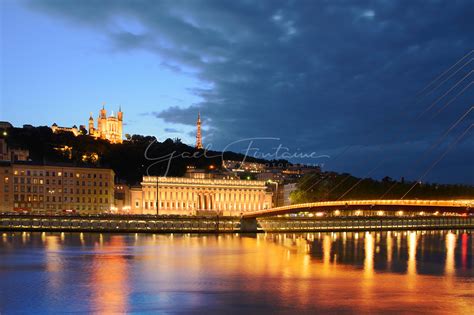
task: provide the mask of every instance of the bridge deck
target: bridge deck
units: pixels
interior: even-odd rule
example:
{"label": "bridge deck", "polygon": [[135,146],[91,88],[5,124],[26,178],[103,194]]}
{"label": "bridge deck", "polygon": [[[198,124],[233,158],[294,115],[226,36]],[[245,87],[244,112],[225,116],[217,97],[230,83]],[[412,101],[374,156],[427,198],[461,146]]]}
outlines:
{"label": "bridge deck", "polygon": [[354,209],[361,210],[397,210],[414,209],[418,211],[423,210],[449,210],[454,212],[465,211],[474,207],[474,200],[353,200],[349,201],[331,201],[307,203],[279,207],[263,210],[244,213],[242,218],[255,218],[260,217],[281,215],[291,213],[295,213],[303,211],[326,211],[339,209],[340,210],[350,210]]}

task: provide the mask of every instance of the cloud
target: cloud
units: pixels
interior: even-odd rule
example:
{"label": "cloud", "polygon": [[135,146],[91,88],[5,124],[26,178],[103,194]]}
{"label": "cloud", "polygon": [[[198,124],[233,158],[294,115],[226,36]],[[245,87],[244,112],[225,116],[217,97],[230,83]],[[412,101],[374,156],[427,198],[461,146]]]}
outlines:
{"label": "cloud", "polygon": [[182,130],[177,129],[173,128],[164,128],[164,131],[168,133],[182,133]]}
{"label": "cloud", "polygon": [[[421,99],[414,99],[415,94],[454,62],[474,47],[472,34],[474,7],[473,1],[459,1],[452,3],[428,3],[424,1],[394,2],[357,1],[351,4],[328,1],[289,2],[269,1],[93,1],[80,2],[45,0],[31,2],[30,7],[108,35],[116,50],[146,50],[158,55],[162,66],[193,75],[202,82],[202,88],[192,90],[202,101],[185,107],[171,106],[163,111],[150,114],[172,124],[194,125],[197,112],[201,111],[208,132],[206,140],[219,148],[236,139],[265,135],[279,137],[285,145],[303,150],[338,153],[349,147],[357,149],[327,163],[329,167],[364,174],[379,160],[388,156],[393,162],[382,169],[393,177],[405,175],[411,161],[421,154],[423,147],[429,147],[470,106],[473,94],[471,89],[454,102],[442,115],[432,118],[431,113],[419,119],[415,118],[472,68],[462,70],[437,90]],[[451,153],[468,169],[473,163],[462,158],[473,154],[472,138],[468,138]],[[450,163],[439,165],[439,176],[433,175],[431,179],[453,181],[466,179],[463,175],[450,174],[448,169],[459,170]],[[454,137],[473,121],[472,115],[451,132]],[[139,25],[139,32],[127,27],[127,17],[132,25]],[[121,21],[119,28],[113,23],[118,15]],[[442,106],[449,98],[444,98],[436,107]],[[450,134],[445,143],[453,139]],[[373,174],[383,176],[381,171]]]}

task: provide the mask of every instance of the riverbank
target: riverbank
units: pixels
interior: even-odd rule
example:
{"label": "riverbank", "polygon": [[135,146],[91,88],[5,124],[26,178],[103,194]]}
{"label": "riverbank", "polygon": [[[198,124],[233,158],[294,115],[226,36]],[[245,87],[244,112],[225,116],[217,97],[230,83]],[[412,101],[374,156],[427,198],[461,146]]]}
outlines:
{"label": "riverbank", "polygon": [[40,231],[49,232],[53,231],[66,232],[94,232],[117,233],[237,233],[248,232],[252,233],[261,232],[303,232],[326,231],[369,231],[392,230],[407,230],[474,229],[474,217],[452,216],[397,217],[335,217],[319,218],[297,217],[279,217],[263,218],[250,220],[237,217],[206,217],[138,216],[54,216],[32,215],[0,215],[0,231]]}

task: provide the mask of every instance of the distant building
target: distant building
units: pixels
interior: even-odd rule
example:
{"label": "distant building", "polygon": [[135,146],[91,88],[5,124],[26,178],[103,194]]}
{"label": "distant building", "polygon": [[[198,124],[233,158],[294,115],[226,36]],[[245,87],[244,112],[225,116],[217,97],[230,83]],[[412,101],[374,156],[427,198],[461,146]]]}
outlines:
{"label": "distant building", "polygon": [[27,149],[17,148],[10,148],[7,144],[4,138],[0,138],[0,161],[14,162],[17,161],[27,161],[29,157],[29,152]]}
{"label": "distant building", "polygon": [[[103,106],[99,113],[97,124],[96,128],[94,124],[94,119],[91,112],[88,122],[88,135],[97,139],[101,139],[106,140],[112,143],[123,143],[123,113],[119,107],[116,117],[113,113],[107,117],[107,113],[104,106]],[[50,127],[54,133],[61,132],[70,132],[77,136],[81,134],[81,129],[86,127],[81,125],[81,128],[77,128],[77,126],[69,127],[60,127],[55,123]]]}
{"label": "distant building", "polygon": [[286,178],[285,177],[282,172],[282,170],[276,169],[269,169],[271,170],[267,170],[256,175],[256,176],[258,180],[269,181],[269,180],[274,181],[279,181],[284,182],[282,181]]}
{"label": "distant building", "polygon": [[282,206],[286,206],[291,204],[291,193],[292,193],[297,190],[297,185],[298,184],[294,183],[283,184],[283,194]]}
{"label": "distant building", "polygon": [[74,136],[78,136],[80,134],[79,129],[75,125],[72,127],[64,127],[58,126],[55,122],[51,127],[53,133],[64,132],[70,132],[74,134]]}
{"label": "distant building", "polygon": [[281,168],[278,167],[268,168],[262,172],[257,174],[257,179],[266,181],[270,180],[274,181],[278,181],[281,183],[296,182],[301,178],[306,175],[312,174],[316,174],[321,172],[320,167],[316,166],[311,166],[296,164],[297,165],[292,165]]}
{"label": "distant building", "polygon": [[113,206],[114,198],[114,173],[111,169],[79,167],[56,165],[51,164],[47,165],[36,164],[29,162],[0,162],[0,212],[8,211],[51,214],[69,212],[89,214],[101,213],[110,211]]}
{"label": "distant building", "polygon": [[12,128],[13,128],[13,126],[10,122],[4,121],[0,121],[0,129],[6,130]]}
{"label": "distant building", "polygon": [[222,167],[229,171],[234,172],[241,172],[260,173],[265,171],[266,167],[267,166],[263,163],[251,162],[243,161],[245,162],[240,161],[228,160],[223,160],[222,165]]}
{"label": "distant building", "polygon": [[[162,177],[144,176],[140,187],[135,187],[131,188],[131,212],[135,214],[170,214],[179,215],[214,214],[238,216],[245,212],[266,209],[272,207],[271,194],[267,189],[266,183],[262,181],[247,180],[182,178],[172,177]],[[157,195],[159,196],[157,204]]]}

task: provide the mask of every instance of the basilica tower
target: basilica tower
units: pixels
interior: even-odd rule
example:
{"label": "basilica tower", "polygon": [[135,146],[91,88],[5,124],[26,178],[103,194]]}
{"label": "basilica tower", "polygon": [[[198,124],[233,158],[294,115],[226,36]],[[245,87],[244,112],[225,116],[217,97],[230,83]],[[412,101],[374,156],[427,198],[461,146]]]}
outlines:
{"label": "basilica tower", "polygon": [[117,131],[119,135],[120,143],[122,142],[123,126],[123,113],[121,109],[121,106],[119,106],[119,110],[117,114],[118,122],[118,129]]}
{"label": "basilica tower", "polygon": [[95,132],[94,127],[94,120],[92,116],[92,112],[91,111],[90,116],[88,123],[88,134],[92,136],[93,136]]}
{"label": "basilica tower", "polygon": [[102,139],[106,139],[107,137],[107,114],[105,109],[105,104],[100,111],[100,112],[98,120],[98,127],[99,137]]}

